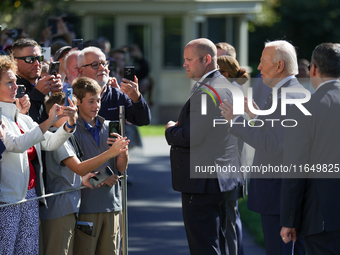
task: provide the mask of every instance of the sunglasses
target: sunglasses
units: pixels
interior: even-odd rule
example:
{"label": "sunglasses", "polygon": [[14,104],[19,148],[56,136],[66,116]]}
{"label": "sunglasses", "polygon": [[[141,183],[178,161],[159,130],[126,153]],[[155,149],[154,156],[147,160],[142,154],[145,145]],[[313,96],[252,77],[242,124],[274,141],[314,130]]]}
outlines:
{"label": "sunglasses", "polygon": [[108,66],[110,61],[103,61],[101,62],[95,61],[89,64],[81,66],[83,67],[90,66],[91,66],[92,69],[98,69],[101,64],[104,68]]}
{"label": "sunglasses", "polygon": [[17,57],[13,57],[16,59],[24,60],[25,62],[26,63],[31,64],[35,62],[36,61],[38,61],[40,63],[44,60],[44,56],[42,55],[40,56],[33,56]]}

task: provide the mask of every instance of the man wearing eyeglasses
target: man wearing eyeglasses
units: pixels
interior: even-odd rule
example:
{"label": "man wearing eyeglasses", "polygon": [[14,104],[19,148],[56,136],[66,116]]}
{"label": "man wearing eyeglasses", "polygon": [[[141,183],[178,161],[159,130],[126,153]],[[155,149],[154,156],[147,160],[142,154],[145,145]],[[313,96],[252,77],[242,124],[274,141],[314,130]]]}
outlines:
{"label": "man wearing eyeglasses", "polygon": [[44,97],[50,92],[54,93],[62,91],[62,87],[61,76],[48,75],[39,79],[41,75],[42,63],[44,59],[41,53],[41,49],[37,42],[28,38],[22,38],[14,42],[12,49],[13,55],[17,62],[18,69],[17,72],[17,84],[21,84],[25,86],[26,92],[30,96],[31,106],[28,113],[36,123],[41,123],[48,118],[44,104]]}
{"label": "man wearing eyeglasses", "polygon": [[[135,76],[135,81],[131,81],[124,79],[121,84],[121,88],[113,88],[110,84],[109,70],[108,67],[109,61],[106,61],[106,57],[102,51],[96,47],[86,47],[78,54],[78,64],[80,77],[87,77],[96,80],[102,89],[100,109],[98,115],[106,119],[115,121],[119,120],[119,106],[125,106],[125,116],[128,121],[136,125],[149,125],[151,116],[148,105],[139,91],[137,78]],[[96,216],[93,212],[93,206],[102,198],[99,196],[107,196],[112,197],[112,203],[115,203],[115,210],[121,210],[121,201],[116,202],[114,197],[103,189],[99,192],[96,200],[91,199],[82,193],[82,203],[80,211],[80,215],[84,215],[94,221],[96,220]],[[81,239],[76,239],[74,254],[83,254],[80,248],[85,246],[84,242],[88,243],[86,239],[80,240]],[[105,242],[112,242],[112,237],[107,236],[104,240],[97,241],[105,244]],[[95,126],[98,133],[101,128],[101,124],[98,121]],[[105,213],[112,210],[112,208],[107,208],[103,210],[99,213]],[[114,236],[115,240],[119,240],[119,236]],[[88,192],[94,193],[92,190]]]}
{"label": "man wearing eyeglasses", "polygon": [[80,77],[88,77],[96,80],[103,90],[101,97],[101,108],[98,114],[108,120],[119,120],[119,106],[125,106],[125,111],[126,119],[133,124],[138,126],[147,125],[150,123],[151,116],[149,107],[139,91],[138,82],[137,78],[133,81],[128,80],[123,78],[120,89],[114,88],[109,85],[112,81],[110,80],[108,67],[109,63],[104,54],[98,47],[88,47],[83,49],[78,56],[78,64]]}

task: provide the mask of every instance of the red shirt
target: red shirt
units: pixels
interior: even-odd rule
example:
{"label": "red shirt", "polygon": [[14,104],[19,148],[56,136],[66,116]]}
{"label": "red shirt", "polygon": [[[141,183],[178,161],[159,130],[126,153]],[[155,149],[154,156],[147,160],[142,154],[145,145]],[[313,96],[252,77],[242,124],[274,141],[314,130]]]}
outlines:
{"label": "red shirt", "polygon": [[[33,146],[27,150],[28,157],[29,161],[29,165],[30,173],[29,179],[28,190],[32,189],[32,188],[36,187],[36,183],[35,181],[36,177],[36,173],[33,165],[32,162],[36,157],[37,155],[36,150],[34,146]],[[25,132],[19,127],[18,123],[16,123],[18,126],[22,134]]]}

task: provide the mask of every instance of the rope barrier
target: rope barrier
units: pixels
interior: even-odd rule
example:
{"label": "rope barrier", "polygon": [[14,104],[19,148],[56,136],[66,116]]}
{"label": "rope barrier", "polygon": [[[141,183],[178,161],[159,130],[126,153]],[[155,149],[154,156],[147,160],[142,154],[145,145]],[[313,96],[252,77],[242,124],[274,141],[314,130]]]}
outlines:
{"label": "rope barrier", "polygon": [[[15,205],[30,201],[36,200],[38,199],[50,197],[67,193],[80,190],[85,188],[89,188],[86,186],[82,186],[74,189],[71,189],[63,191],[52,193],[47,194],[33,198],[20,200],[21,201],[10,203],[8,203],[0,205],[0,208],[8,206]],[[124,178],[123,174],[122,176],[119,176],[119,179],[123,179]],[[128,177],[127,175],[126,177]]]}
{"label": "rope barrier", "polygon": [[20,200],[21,201],[10,203],[8,203],[1,205],[0,204],[0,208],[13,205],[20,204],[26,202],[35,200],[43,198],[51,197],[57,195],[59,195],[75,191],[83,189],[89,187],[83,186],[73,189],[71,189],[63,191],[52,193],[47,194],[33,198]]}

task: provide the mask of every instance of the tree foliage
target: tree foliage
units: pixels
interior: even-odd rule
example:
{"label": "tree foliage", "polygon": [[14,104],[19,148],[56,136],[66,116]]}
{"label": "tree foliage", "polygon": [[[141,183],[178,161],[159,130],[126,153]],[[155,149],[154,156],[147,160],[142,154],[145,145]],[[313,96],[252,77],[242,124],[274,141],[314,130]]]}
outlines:
{"label": "tree foliage", "polygon": [[47,21],[49,17],[56,16],[62,14],[63,10],[67,10],[65,1],[53,0],[0,0],[0,24],[5,28],[11,29],[14,28],[22,28],[30,37],[35,38],[39,38],[42,30],[47,27]]}
{"label": "tree foliage", "polygon": [[0,10],[1,15],[11,14],[15,14],[22,11],[24,9],[29,9],[33,8],[33,5],[34,1],[32,0],[1,0],[0,3]]}
{"label": "tree foliage", "polygon": [[284,39],[291,42],[297,48],[298,58],[303,58],[310,59],[313,49],[319,44],[323,42],[340,42],[340,1],[336,0],[278,0],[272,5],[268,4],[269,0],[265,3],[270,7],[271,5],[276,20],[271,26],[269,21],[260,23],[257,19],[251,24],[250,37],[250,48],[251,50],[253,46],[256,51],[250,51],[250,62],[258,63],[265,41],[269,40]]}

